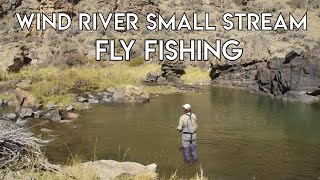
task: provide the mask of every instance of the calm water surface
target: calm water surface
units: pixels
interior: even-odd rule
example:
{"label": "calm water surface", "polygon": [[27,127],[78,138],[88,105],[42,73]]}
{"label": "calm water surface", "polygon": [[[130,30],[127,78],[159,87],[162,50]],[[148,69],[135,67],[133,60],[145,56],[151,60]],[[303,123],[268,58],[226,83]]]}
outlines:
{"label": "calm water surface", "polygon": [[[46,149],[47,156],[55,162],[64,163],[70,153],[66,147],[67,145],[73,154],[77,154],[85,160],[92,160],[96,148],[96,159],[107,159],[135,161],[145,164],[156,163],[161,176],[170,176],[176,169],[179,176],[184,177],[192,177],[203,168],[205,175],[211,178],[220,179],[318,179],[320,175],[320,105],[306,105],[295,103],[284,102],[267,97],[249,93],[245,91],[219,88],[212,88],[206,92],[169,95],[151,98],[151,104],[124,104],[102,105],[97,106],[91,111],[81,112],[81,117],[74,123],[79,129],[73,129],[72,125],[52,123],[42,126],[54,130],[51,134],[56,135],[55,140]],[[200,161],[195,164],[184,164],[181,150],[180,135],[175,129],[182,111],[180,106],[185,103],[190,103],[198,118],[198,150]],[[33,119],[30,125],[40,122]],[[33,130],[39,132],[40,127]]]}

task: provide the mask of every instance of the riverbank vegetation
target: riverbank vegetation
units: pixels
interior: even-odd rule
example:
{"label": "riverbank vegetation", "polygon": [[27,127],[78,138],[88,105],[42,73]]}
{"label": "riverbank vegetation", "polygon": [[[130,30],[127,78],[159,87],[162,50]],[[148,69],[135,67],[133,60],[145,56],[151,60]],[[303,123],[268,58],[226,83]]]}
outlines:
{"label": "riverbank vegetation", "polygon": [[[135,66],[131,66],[130,64],[123,63],[112,65],[107,67],[90,65],[92,66],[70,67],[62,67],[50,66],[39,68],[31,66],[22,69],[20,72],[16,73],[1,72],[0,80],[11,82],[15,81],[30,80],[31,84],[23,88],[32,94],[36,99],[44,104],[51,103],[60,104],[61,106],[70,104],[74,104],[75,107],[78,107],[73,94],[82,91],[88,91],[93,92],[104,91],[111,87],[115,88],[123,86],[128,84],[141,87],[150,93],[167,93],[178,92],[177,88],[166,86],[146,86],[143,84],[143,80],[149,72],[155,72],[160,71],[160,66],[154,63]],[[6,94],[2,99],[10,99],[10,94]]]}
{"label": "riverbank vegetation", "polygon": [[[156,72],[160,73],[160,65],[156,63],[149,63],[133,66],[128,63],[120,63],[107,66],[94,65],[94,64],[76,67],[51,66],[41,67],[28,66],[15,73],[1,72],[0,80],[14,83],[27,80],[31,83],[21,87],[24,90],[29,91],[35,99],[43,104],[53,103],[62,106],[68,105],[72,104],[76,109],[81,109],[81,105],[75,99],[74,94],[80,92],[98,92],[105,91],[109,88],[117,88],[128,84],[141,87],[147,92],[153,94],[166,94],[180,92],[178,88],[171,86],[161,85],[148,86],[142,82],[149,72]],[[186,70],[186,74],[181,77],[185,84],[196,84],[202,82],[209,82],[210,80],[209,73],[200,69],[199,67],[188,67]],[[11,94],[3,94],[0,98],[9,100],[15,97]]]}
{"label": "riverbank vegetation", "polygon": [[185,71],[187,73],[180,78],[185,82],[183,83],[190,84],[208,83],[211,81],[209,74],[209,72],[198,67],[194,67],[190,66],[191,67],[187,67]]}

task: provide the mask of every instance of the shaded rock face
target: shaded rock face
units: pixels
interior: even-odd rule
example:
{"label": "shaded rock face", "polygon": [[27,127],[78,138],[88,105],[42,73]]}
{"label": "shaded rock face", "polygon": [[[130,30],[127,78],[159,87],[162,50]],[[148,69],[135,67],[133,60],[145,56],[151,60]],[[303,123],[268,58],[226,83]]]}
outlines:
{"label": "shaded rock face", "polygon": [[282,98],[286,98],[305,103],[309,103],[317,101],[319,100],[317,98],[309,97],[307,96],[318,96],[320,93],[320,47],[317,47],[304,53],[298,49],[294,50],[287,54],[286,58],[279,58],[273,59],[267,62],[265,61],[254,61],[245,64],[231,65],[213,65],[210,75],[214,85],[223,86],[233,86],[249,88],[253,92],[263,93]]}
{"label": "shaded rock face", "polygon": [[267,93],[270,93],[276,96],[282,96],[289,91],[302,91],[310,94],[317,95],[317,93],[320,89],[320,48],[316,48],[302,54],[299,50],[295,50],[289,53],[285,59],[276,59],[269,61],[266,68],[263,68],[257,72],[257,81],[259,89]]}
{"label": "shaded rock face", "polygon": [[180,78],[184,73],[185,75],[185,70],[184,70],[186,67],[183,61],[175,60],[177,61],[172,61],[166,60],[168,61],[163,61],[161,64],[161,69],[162,73],[160,78],[157,79],[157,83],[160,84],[170,84],[168,83],[177,84],[182,84],[182,80]]}
{"label": "shaded rock face", "polygon": [[19,72],[21,68],[31,63],[32,59],[28,57],[27,56],[27,50],[22,46],[18,52],[14,57],[13,62],[13,64],[8,67],[7,70],[10,72]]}

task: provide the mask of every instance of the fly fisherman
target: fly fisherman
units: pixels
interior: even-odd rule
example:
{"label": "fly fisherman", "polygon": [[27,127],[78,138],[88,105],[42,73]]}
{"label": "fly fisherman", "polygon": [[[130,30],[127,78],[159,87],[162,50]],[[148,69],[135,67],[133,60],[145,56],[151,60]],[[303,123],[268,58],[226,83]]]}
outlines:
{"label": "fly fisherman", "polygon": [[182,131],[182,138],[183,152],[185,161],[190,162],[191,160],[191,155],[193,156],[193,160],[197,162],[198,158],[196,146],[196,134],[197,122],[196,116],[195,114],[191,112],[191,108],[190,104],[184,104],[183,106],[184,114],[180,117],[179,124],[177,128],[181,133]]}

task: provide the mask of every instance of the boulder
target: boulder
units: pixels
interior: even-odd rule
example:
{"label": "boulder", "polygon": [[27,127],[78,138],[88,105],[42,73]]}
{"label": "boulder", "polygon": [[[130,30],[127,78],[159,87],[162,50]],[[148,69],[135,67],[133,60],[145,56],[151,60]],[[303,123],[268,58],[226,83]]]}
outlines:
{"label": "boulder", "polygon": [[88,110],[92,109],[92,105],[91,107],[90,103],[86,102],[82,104],[84,105],[82,108],[82,110]]}
{"label": "boulder", "polygon": [[[157,175],[155,172],[156,165],[154,164],[147,166],[134,162],[119,162],[112,160],[98,160],[100,161],[89,162],[83,163],[79,165],[81,167],[95,170],[97,175],[99,179],[109,180],[110,179],[122,179],[119,177],[123,176],[127,177],[128,176],[133,176],[140,174],[140,173],[147,174],[151,177],[146,177],[146,179],[155,179]],[[66,166],[65,171],[70,172],[71,172],[72,167],[67,167]]]}
{"label": "boulder", "polygon": [[158,78],[159,78],[159,74],[156,72],[151,72],[146,75],[148,76],[146,76],[144,81],[147,82],[157,82]]}
{"label": "boulder", "polygon": [[151,172],[156,173],[157,166],[154,162],[153,164],[148,165],[147,164],[146,169]]}
{"label": "boulder", "polygon": [[27,122],[27,119],[24,119],[20,117],[18,117],[15,123],[16,125],[22,127],[20,126],[24,126]]}
{"label": "boulder", "polygon": [[88,99],[87,99],[83,97],[79,97],[77,98],[79,102],[84,103],[84,102],[88,102]]}
{"label": "boulder", "polygon": [[88,94],[88,98],[93,99],[97,99],[94,95],[90,94]]}
{"label": "boulder", "polygon": [[72,105],[68,105],[70,106],[67,106],[65,110],[68,112],[73,111],[75,110],[73,106]]}
{"label": "boulder", "polygon": [[303,92],[293,91],[288,91],[288,92],[284,94],[284,97],[290,100],[291,100],[303,103],[308,104],[314,103],[319,101],[319,97],[309,95]]}
{"label": "boulder", "polygon": [[63,119],[62,114],[60,110],[52,110],[48,112],[45,116],[47,118],[48,118],[53,121],[59,121]]}
{"label": "boulder", "polygon": [[15,89],[16,97],[17,104],[23,107],[29,107],[34,108],[32,107],[37,107],[39,103],[35,97],[29,92],[21,89],[19,88],[17,88]]}
{"label": "boulder", "polygon": [[112,102],[112,98],[103,98],[102,100],[101,98],[101,103],[111,103]]}
{"label": "boulder", "polygon": [[148,102],[150,97],[149,93],[146,92],[142,89],[138,87],[130,85],[126,85],[128,86],[125,86],[116,90],[113,96],[114,103],[115,102]]}
{"label": "boulder", "polygon": [[56,108],[56,104],[54,103],[49,103],[46,105],[46,109],[51,110],[55,109]]}
{"label": "boulder", "polygon": [[33,113],[34,114],[32,109],[30,108],[21,108],[20,112],[19,113],[19,114],[22,119],[29,118],[33,117]]}
{"label": "boulder", "polygon": [[39,110],[41,111],[37,111],[33,112],[33,117],[37,119],[40,119],[43,115],[43,111]]}
{"label": "boulder", "polygon": [[14,113],[4,113],[2,116],[2,118],[6,120],[15,121],[17,119],[17,115]]}
{"label": "boulder", "polygon": [[99,104],[101,102],[99,100],[95,99],[90,99],[89,98],[88,103],[93,104]]}

